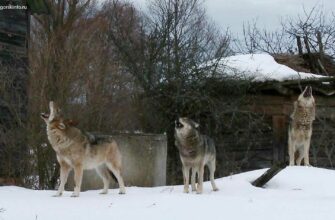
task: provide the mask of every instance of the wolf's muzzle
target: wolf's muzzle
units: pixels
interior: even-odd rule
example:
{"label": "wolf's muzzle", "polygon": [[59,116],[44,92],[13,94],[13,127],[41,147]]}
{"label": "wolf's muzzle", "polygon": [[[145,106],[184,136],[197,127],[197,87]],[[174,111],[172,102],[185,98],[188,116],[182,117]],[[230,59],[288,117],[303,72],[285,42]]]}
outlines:
{"label": "wolf's muzzle", "polygon": [[312,96],[312,87],[311,86],[307,86],[307,87],[303,95],[304,97],[308,97]]}

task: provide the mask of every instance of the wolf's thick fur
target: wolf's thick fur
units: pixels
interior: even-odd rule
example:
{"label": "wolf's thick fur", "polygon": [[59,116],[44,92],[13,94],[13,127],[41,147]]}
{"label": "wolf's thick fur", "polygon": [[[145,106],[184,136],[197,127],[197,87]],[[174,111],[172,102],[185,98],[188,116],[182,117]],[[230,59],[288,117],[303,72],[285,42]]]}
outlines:
{"label": "wolf's thick fur", "polygon": [[[192,173],[191,180],[192,191],[196,191],[200,194],[203,190],[203,186],[204,166],[207,165],[209,169],[210,173],[210,180],[214,191],[218,190],[214,181],[214,175],[216,163],[216,152],[214,143],[212,139],[205,135],[200,134],[198,130],[199,125],[195,122],[187,118],[179,118],[175,123],[175,145],[179,150],[180,156],[183,166],[184,188],[184,192],[187,193],[189,192],[189,177],[190,169],[192,169]],[[198,174],[198,184],[196,188],[195,182],[196,178],[196,174]]]}
{"label": "wolf's thick fur", "polygon": [[312,87],[307,86],[303,92],[301,93],[296,102],[294,102],[294,109],[291,115],[291,122],[289,127],[288,140],[288,144],[289,158],[290,160],[289,165],[291,166],[295,165],[295,153],[298,152],[299,154],[296,162],[297,166],[301,164],[303,158],[305,166],[310,166],[309,161],[309,151],[312,132],[312,124],[315,119],[315,101],[312,94]]}
{"label": "wolf's thick fur", "polygon": [[95,136],[91,134],[84,133],[79,129],[75,127],[73,121],[63,119],[58,108],[54,102],[49,102],[50,114],[41,113],[41,117],[46,122],[47,128],[47,137],[53,149],[55,150],[60,167],[60,185],[56,196],[61,196],[63,192],[70,170],[74,168],[74,173],[75,187],[72,196],[75,197],[79,196],[83,174],[83,170],[88,169],[95,169],[102,179],[104,186],[102,194],[106,194],[108,192],[110,177],[110,171],[115,175],[120,187],[120,194],[125,194],[125,189],[123,179],[121,175],[121,156],[116,141],[107,136]]}

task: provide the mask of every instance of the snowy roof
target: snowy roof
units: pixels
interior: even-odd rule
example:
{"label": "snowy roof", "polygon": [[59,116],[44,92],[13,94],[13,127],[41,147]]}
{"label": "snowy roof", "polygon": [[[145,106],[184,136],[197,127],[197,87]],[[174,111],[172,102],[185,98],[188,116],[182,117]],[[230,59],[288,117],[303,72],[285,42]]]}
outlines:
{"label": "snowy roof", "polygon": [[296,80],[301,79],[314,79],[323,77],[325,76],[310,73],[298,72],[294,70],[287,66],[277,63],[271,55],[267,54],[247,54],[245,55],[239,55],[227,57],[222,59],[219,64],[219,70],[224,74],[231,76],[237,77],[243,79],[249,79],[255,82],[276,81]]}

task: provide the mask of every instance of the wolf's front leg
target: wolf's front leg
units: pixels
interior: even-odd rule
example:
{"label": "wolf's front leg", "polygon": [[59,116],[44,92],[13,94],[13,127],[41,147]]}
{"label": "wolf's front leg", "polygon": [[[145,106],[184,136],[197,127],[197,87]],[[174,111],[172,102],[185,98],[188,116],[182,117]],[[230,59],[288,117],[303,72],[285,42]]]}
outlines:
{"label": "wolf's front leg", "polygon": [[184,183],[184,193],[188,193],[189,191],[189,177],[190,167],[189,167],[183,165],[183,169]]}
{"label": "wolf's front leg", "polygon": [[196,191],[196,175],[198,171],[199,170],[195,167],[192,167],[191,183],[191,185],[192,191]]}
{"label": "wolf's front leg", "polygon": [[201,164],[199,168],[198,178],[197,193],[197,194],[201,194],[203,191],[203,186],[204,170],[204,164]]}
{"label": "wolf's front leg", "polygon": [[82,179],[83,173],[83,167],[80,163],[80,165],[76,165],[74,169],[74,174],[75,186],[73,194],[72,193],[71,197],[78,197],[80,192]]}
{"label": "wolf's front leg", "polygon": [[59,197],[57,196],[62,196],[66,182],[67,182],[68,175],[71,169],[71,167],[67,164],[64,162],[60,162],[60,183],[57,193],[53,196]]}

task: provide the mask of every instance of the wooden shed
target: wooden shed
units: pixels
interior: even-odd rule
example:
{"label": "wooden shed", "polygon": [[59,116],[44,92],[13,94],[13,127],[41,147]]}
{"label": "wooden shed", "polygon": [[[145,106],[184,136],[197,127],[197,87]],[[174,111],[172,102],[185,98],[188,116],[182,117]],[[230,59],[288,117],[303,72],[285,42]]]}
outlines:
{"label": "wooden shed", "polygon": [[[288,165],[288,129],[294,102],[305,87],[310,84],[313,89],[313,94],[316,101],[316,119],[313,124],[313,133],[310,152],[310,163],[314,166],[330,168],[334,168],[335,160],[335,80],[334,76],[335,65],[333,60],[329,59],[327,66],[328,74],[323,76],[312,74],[303,60],[296,56],[290,59],[290,55],[281,56],[280,62],[273,56],[266,54],[245,54],[224,58],[222,63],[224,68],[218,69],[218,73],[231,77],[232,85],[247,88],[240,93],[240,97],[225,97],[230,95],[225,93],[223,85],[220,99],[223,103],[220,108],[224,108],[220,116],[213,116],[207,111],[203,117],[202,126],[206,126],[202,131],[214,138],[217,151],[217,176],[225,176],[233,173],[270,167],[276,162],[284,162]],[[220,81],[216,86],[216,93],[220,93]],[[296,69],[300,64],[304,65],[302,69]]]}
{"label": "wooden shed", "polygon": [[24,130],[27,117],[27,100],[28,70],[28,46],[30,30],[30,15],[36,13],[48,13],[48,9],[45,0],[3,0],[0,4],[2,8],[0,12],[0,102],[0,176],[5,177],[14,177],[19,176],[22,170],[18,168],[21,167],[21,162],[20,158],[25,151],[25,141],[26,139]]}
{"label": "wooden shed", "polygon": [[[293,103],[306,85],[311,85],[313,88],[313,94],[316,101],[316,119],[313,124],[313,132],[310,151],[310,161],[312,166],[328,168],[334,168],[335,164],[335,78],[331,77],[326,77],[317,79],[293,80],[280,82],[274,81],[255,83],[251,86],[256,89],[249,94],[247,103],[244,107],[246,111],[252,112],[261,116],[261,122],[259,128],[259,135],[256,130],[250,131],[248,127],[244,129],[240,127],[240,135],[244,132],[251,132],[249,141],[244,140],[242,144],[231,143],[233,133],[225,133],[221,144],[217,145],[219,161],[230,160],[230,164],[235,163],[235,167],[221,167],[224,169],[229,169],[233,172],[251,170],[270,167],[277,161],[288,163],[288,146],[287,142],[288,138],[288,128],[290,120],[290,115],[293,109]],[[227,175],[227,173],[220,173],[220,175]],[[239,141],[236,138],[232,141]]]}

